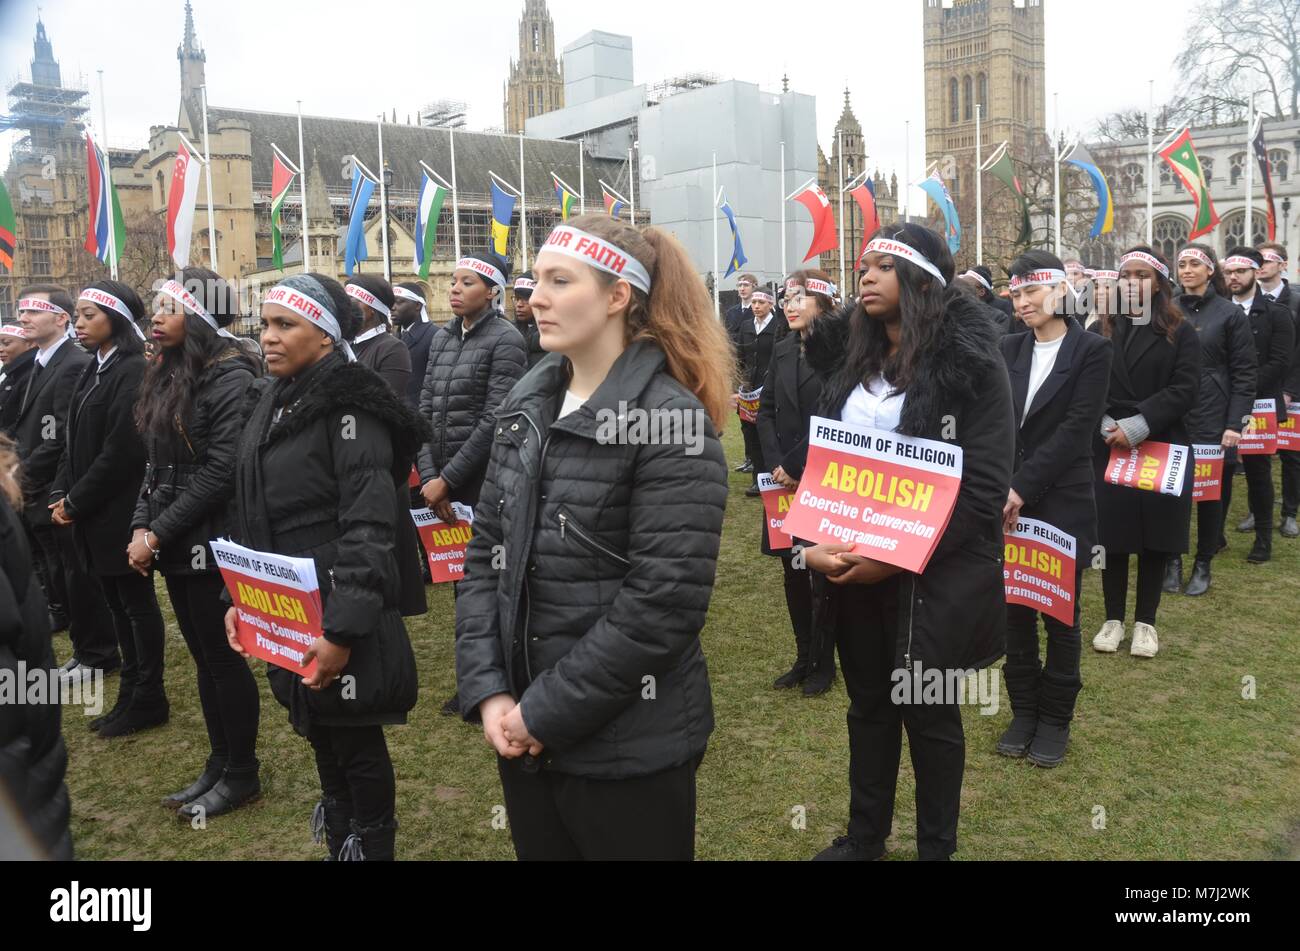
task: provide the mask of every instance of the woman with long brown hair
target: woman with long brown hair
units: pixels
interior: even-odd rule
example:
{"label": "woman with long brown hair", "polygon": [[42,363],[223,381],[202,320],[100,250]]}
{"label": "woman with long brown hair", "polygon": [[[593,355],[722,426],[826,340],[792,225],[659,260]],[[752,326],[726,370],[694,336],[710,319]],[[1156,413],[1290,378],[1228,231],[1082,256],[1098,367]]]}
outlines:
{"label": "woman with long brown hair", "polygon": [[728,339],[691,262],[676,239],[656,228],[639,229],[603,215],[586,215],[555,228],[536,255],[531,302],[546,357],[518,383],[495,413],[492,449],[457,602],[457,670],[462,716],[481,718],[486,739],[496,752],[516,854],[522,859],[690,859],[694,851],[695,775],[713,725],[710,689],[700,640],[714,580],[727,489],[725,461],[716,430],[729,410],[733,361]]}

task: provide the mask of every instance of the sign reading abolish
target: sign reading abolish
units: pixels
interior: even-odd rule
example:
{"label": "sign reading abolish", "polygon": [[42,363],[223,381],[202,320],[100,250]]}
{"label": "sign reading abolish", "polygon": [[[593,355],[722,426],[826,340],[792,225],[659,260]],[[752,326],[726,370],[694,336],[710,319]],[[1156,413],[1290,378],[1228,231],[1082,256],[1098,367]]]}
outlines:
{"label": "sign reading abolish", "polygon": [[1015,529],[1005,533],[1003,573],[1006,603],[1030,607],[1068,625],[1073,625],[1076,601],[1076,539],[1047,523],[1035,519],[1022,518],[1017,520]]}
{"label": "sign reading abolish", "polygon": [[792,502],[795,493],[774,480],[769,473],[759,473],[757,479],[765,512],[766,536],[769,549],[774,552],[792,549],[793,538],[783,530],[783,524]]}
{"label": "sign reading abolish", "polygon": [[432,584],[461,580],[464,576],[467,545],[472,533],[473,509],[459,502],[451,502],[452,508],[459,521],[452,526],[440,519],[429,508],[411,509],[410,513],[427,554]]}
{"label": "sign reading abolish", "polygon": [[1240,455],[1274,455],[1277,451],[1279,434],[1275,398],[1255,400],[1249,423],[1244,428],[1237,450]]}
{"label": "sign reading abolish", "polygon": [[1111,484],[1175,496],[1181,495],[1189,459],[1189,447],[1148,441],[1128,450],[1113,446],[1104,479]]}
{"label": "sign reading abolish", "polygon": [[742,391],[738,393],[738,415],[743,422],[756,423],[759,408],[762,386],[752,391]]}
{"label": "sign reading abolish", "polygon": [[1287,421],[1278,425],[1277,442],[1278,451],[1300,451],[1300,431],[1297,427],[1297,414],[1300,414],[1300,403],[1287,402]]}
{"label": "sign reading abolish", "polygon": [[854,553],[915,572],[923,571],[949,522],[961,482],[963,454],[960,446],[863,427],[814,416],[810,424],[809,450],[804,474],[782,529],[789,535],[822,543],[852,544]]}
{"label": "sign reading abolish", "polygon": [[1225,454],[1222,445],[1194,444],[1192,448],[1194,460],[1193,500],[1198,502],[1205,501],[1219,501],[1222,496],[1222,485]]}
{"label": "sign reading abolish", "polygon": [[212,540],[210,544],[235,608],[237,640],[248,653],[270,663],[310,678],[315,673],[315,659],[305,667],[301,665],[304,654],[313,641],[323,635],[322,605],[314,561],[309,558],[296,558],[256,551],[228,541]]}

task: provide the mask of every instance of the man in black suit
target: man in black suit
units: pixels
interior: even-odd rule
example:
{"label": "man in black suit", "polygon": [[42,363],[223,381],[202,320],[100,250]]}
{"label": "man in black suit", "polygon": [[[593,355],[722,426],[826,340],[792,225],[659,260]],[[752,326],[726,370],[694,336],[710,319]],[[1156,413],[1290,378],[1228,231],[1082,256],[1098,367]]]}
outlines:
{"label": "man in black suit", "polygon": [[14,426],[20,460],[23,464],[24,518],[33,540],[50,609],[52,631],[69,627],[74,656],[62,666],[64,679],[91,678],[96,668],[106,673],[121,666],[113,625],[101,590],[75,546],[72,526],[53,526],[49,513],[50,493],[66,445],[65,430],[73,390],[82,371],[92,358],[66,335],[75,304],[66,290],[56,285],[35,285],[20,292],[18,322],[36,347],[34,363],[23,391]]}
{"label": "man in black suit", "polygon": [[[737,328],[736,339],[742,391],[752,391],[762,386],[771,361],[774,345],[790,331],[784,316],[774,312],[775,298],[768,290],[754,291],[750,298],[751,319],[742,319]],[[746,494],[752,497],[758,497],[757,473],[766,471],[757,424],[741,420],[741,428],[747,456],[752,465],[753,481]]]}
{"label": "man in black suit", "polygon": [[984,303],[1000,312],[1002,319],[1002,329],[1004,334],[1011,332],[1016,326],[1013,315],[1013,307],[1010,301],[994,293],[992,283],[992,274],[989,268],[983,265],[978,265],[965,272],[961,277],[970,279],[974,283],[977,296]]}
{"label": "man in black suit", "polygon": [[[745,272],[737,278],[736,286],[740,301],[728,309],[724,315],[724,325],[737,356],[738,369],[743,375],[743,369],[740,365],[739,354],[740,345],[739,332],[742,324],[753,319],[753,313],[750,303],[752,294],[758,283],[755,276]],[[746,457],[740,465],[735,467],[736,472],[755,472],[753,460],[748,456],[749,442],[746,441]]]}
{"label": "man in black suit", "polygon": [[[1284,276],[1287,269],[1288,258],[1286,246],[1278,242],[1266,242],[1257,246],[1264,260],[1258,274],[1258,285],[1279,304],[1286,306],[1291,314],[1296,331],[1296,345],[1283,388],[1287,402],[1300,402],[1300,293],[1296,292]],[[1283,536],[1290,538],[1300,537],[1300,528],[1297,524],[1297,514],[1300,509],[1300,452],[1293,450],[1280,450],[1278,454],[1281,466],[1282,500],[1280,531]]]}
{"label": "man in black suit", "polygon": [[411,372],[402,399],[409,408],[418,411],[419,395],[425,376],[431,339],[437,328],[429,321],[426,298],[422,285],[415,282],[405,282],[392,286],[396,298],[392,312],[392,318],[399,330],[399,336],[410,352]]}

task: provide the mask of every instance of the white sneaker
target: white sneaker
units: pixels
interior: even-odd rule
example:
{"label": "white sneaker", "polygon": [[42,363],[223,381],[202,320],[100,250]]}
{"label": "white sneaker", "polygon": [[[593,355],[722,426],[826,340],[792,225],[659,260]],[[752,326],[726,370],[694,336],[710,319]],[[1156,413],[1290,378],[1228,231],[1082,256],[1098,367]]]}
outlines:
{"label": "white sneaker", "polygon": [[1095,651],[1111,653],[1116,652],[1125,637],[1125,629],[1122,621],[1112,620],[1107,620],[1093,640],[1092,644]]}
{"label": "white sneaker", "polygon": [[1140,622],[1135,624],[1131,651],[1131,656],[1149,658],[1155,656],[1159,649],[1158,639],[1156,629],[1151,625]]}

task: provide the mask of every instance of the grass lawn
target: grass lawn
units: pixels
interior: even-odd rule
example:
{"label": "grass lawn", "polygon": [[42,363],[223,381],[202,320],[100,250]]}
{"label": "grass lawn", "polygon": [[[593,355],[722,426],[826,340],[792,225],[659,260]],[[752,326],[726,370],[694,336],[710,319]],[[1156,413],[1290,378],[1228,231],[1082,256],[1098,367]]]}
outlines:
{"label": "grass lawn", "polygon": [[[967,754],[958,859],[1259,859],[1300,857],[1300,630],[1300,542],[1275,537],[1274,560],[1264,567],[1243,562],[1250,538],[1230,530],[1245,513],[1247,493],[1241,484],[1229,519],[1231,548],[1215,560],[1213,589],[1199,600],[1166,594],[1160,613],[1160,655],[1148,661],[1127,654],[1099,655],[1088,646],[1103,619],[1099,574],[1085,573],[1083,680],[1067,763],[1049,771],[995,755],[994,742],[1011,718],[1004,690],[998,714],[984,717],[974,705],[964,709]],[[760,502],[742,495],[750,477],[733,473],[717,582],[704,638],[718,725],[699,774],[697,857],[704,859],[806,859],[843,832],[847,817],[847,703],[842,683],[818,699],[769,688],[794,657],[778,562],[759,553]],[[88,730],[80,707],[65,710],[74,842],[83,859],[312,859],[324,856],[309,834],[309,817],[320,792],[310,746],[292,732],[256,661],[263,702],[259,744],[264,796],[257,802],[195,830],[158,804],[163,795],[185,786],[200,772],[207,750],[191,662],[159,583],[160,598],[168,623],[166,680],[173,715],[168,725],[132,737],[101,741]],[[398,856],[407,859],[512,859],[509,833],[493,818],[504,811],[494,760],[478,729],[437,713],[454,688],[451,590],[442,585],[431,592],[429,615],[408,622],[419,663],[421,698],[407,725],[387,730],[398,782]],[[903,756],[890,858],[915,858],[912,772]],[[733,426],[724,440],[733,465],[741,456],[739,431]],[[55,640],[60,662],[70,654],[66,633]],[[1242,699],[1245,677],[1254,678],[1256,699]],[[106,686],[108,706],[118,689],[115,676]]]}

